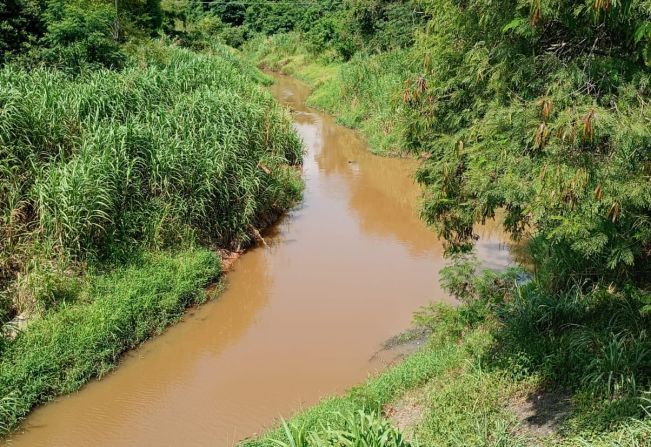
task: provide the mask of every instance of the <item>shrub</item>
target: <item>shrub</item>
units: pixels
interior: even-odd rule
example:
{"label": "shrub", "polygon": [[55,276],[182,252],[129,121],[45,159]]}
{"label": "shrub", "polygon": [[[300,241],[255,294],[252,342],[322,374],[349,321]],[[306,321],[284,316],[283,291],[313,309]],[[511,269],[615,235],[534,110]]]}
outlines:
{"label": "shrub", "polygon": [[115,22],[115,10],[107,5],[98,5],[83,1],[79,2],[72,2],[65,0],[49,1],[45,15],[47,26],[47,31],[43,38],[46,48],[42,51],[44,60],[51,64],[76,71],[87,65],[97,67],[117,68],[123,63],[124,57],[111,32]]}
{"label": "shrub", "polygon": [[[631,280],[643,288],[648,284],[651,197],[646,176],[649,168],[651,135],[639,122],[648,112],[644,98],[649,82],[648,71],[639,57],[639,47],[631,39],[631,32],[651,20],[647,10],[639,4],[602,9],[599,2],[586,6],[552,6],[542,2],[532,10],[523,4],[486,5],[479,2],[466,9],[450,2],[432,2],[432,24],[419,38],[412,54],[423,62],[421,72],[413,76],[404,88],[405,138],[409,149],[428,152],[428,159],[417,177],[428,188],[424,214],[454,249],[465,249],[474,236],[473,225],[495,215],[496,209],[505,209],[504,226],[516,237],[531,237],[531,252],[539,279],[555,290],[567,289],[577,283],[614,282],[620,286]],[[563,51],[552,50],[561,42],[572,42]]]}
{"label": "shrub", "polygon": [[522,367],[530,371],[538,371],[550,383],[571,388],[587,389],[599,395],[614,398],[636,396],[651,384],[651,343],[648,337],[649,320],[640,313],[641,303],[625,291],[617,292],[598,288],[586,294],[579,289],[555,295],[540,290],[539,286],[532,284],[519,289],[513,299],[500,308],[498,314],[502,324],[498,338],[499,344],[509,357],[522,359]]}

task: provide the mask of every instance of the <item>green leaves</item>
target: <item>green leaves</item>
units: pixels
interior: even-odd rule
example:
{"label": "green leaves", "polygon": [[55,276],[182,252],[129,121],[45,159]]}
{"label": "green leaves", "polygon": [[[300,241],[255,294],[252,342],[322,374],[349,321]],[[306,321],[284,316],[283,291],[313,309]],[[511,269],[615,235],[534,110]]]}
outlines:
{"label": "green leaves", "polygon": [[505,25],[503,26],[502,31],[503,33],[507,33],[512,30],[516,30],[520,28],[528,22],[526,19],[520,17],[516,17]]}
{"label": "green leaves", "polygon": [[[118,259],[138,247],[159,248],[201,242],[234,249],[251,241],[252,228],[259,228],[293,204],[300,195],[299,174],[289,166],[301,162],[302,147],[289,118],[258,83],[259,72],[235,58],[228,50],[215,48],[212,56],[151,43],[132,57],[133,66],[118,72],[103,69],[72,77],[61,72],[43,68],[25,72],[8,66],[0,71],[0,170],[8,175],[0,180],[0,245],[4,258],[0,259],[0,287],[4,287],[33,257],[44,263],[53,254],[71,260]],[[47,250],[32,247],[43,245]]]}
{"label": "green leaves", "polygon": [[323,425],[320,429],[308,431],[304,426],[299,426],[282,420],[282,439],[271,438],[267,441],[272,445],[278,447],[410,447],[411,445],[400,432],[393,427],[389,421],[376,413],[361,410],[349,414],[335,413],[329,417],[338,419],[335,425]]}
{"label": "green leaves", "polygon": [[[603,279],[620,283],[632,280],[641,285],[648,284],[649,268],[651,189],[649,182],[651,132],[635,124],[649,119],[646,102],[636,90],[651,83],[648,71],[638,63],[635,48],[602,46],[603,39],[632,42],[630,23],[637,23],[636,41],[641,42],[649,31],[650,17],[647,10],[635,10],[638,6],[601,2],[588,7],[599,8],[608,20],[597,25],[587,16],[542,1],[534,3],[536,20],[546,24],[545,35],[529,34],[530,19],[520,15],[525,5],[514,10],[504,4],[472,3],[476,8],[462,8],[450,3],[439,14],[454,25],[446,27],[434,22],[411,53],[431,56],[430,65],[438,68],[426,75],[428,90],[417,96],[411,87],[402,118],[410,132],[405,134],[408,147],[425,148],[432,153],[420,170],[419,179],[427,188],[424,214],[451,246],[461,247],[473,239],[472,225],[504,207],[507,227],[517,237],[526,233],[537,238],[535,262],[554,285]],[[644,148],[644,155],[632,159],[633,148]],[[442,48],[447,42],[456,42],[453,51]],[[591,37],[579,44],[578,35]],[[416,125],[427,119],[427,126]]]}

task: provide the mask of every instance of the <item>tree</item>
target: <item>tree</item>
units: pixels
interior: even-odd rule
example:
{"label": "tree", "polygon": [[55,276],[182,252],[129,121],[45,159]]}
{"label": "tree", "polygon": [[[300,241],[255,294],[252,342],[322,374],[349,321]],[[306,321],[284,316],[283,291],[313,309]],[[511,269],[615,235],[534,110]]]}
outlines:
{"label": "tree", "polygon": [[642,40],[635,39],[635,31],[651,23],[650,13],[643,4],[567,3],[555,7],[549,2],[536,2],[532,10],[528,4],[505,1],[489,4],[476,1],[462,7],[450,2],[436,2],[429,31],[418,43],[423,63],[423,73],[409,82],[403,94],[406,137],[412,149],[429,153],[429,159],[419,172],[419,180],[428,188],[424,214],[448,242],[451,251],[466,250],[474,239],[473,226],[503,210],[505,227],[516,237],[530,239],[529,248],[540,277],[554,290],[578,283],[583,285],[599,282],[622,284],[632,282],[641,287],[649,286],[651,259],[651,112],[647,104],[651,80],[643,55]]}
{"label": "tree", "polygon": [[26,50],[29,46],[34,44],[43,34],[45,30],[45,25],[40,17],[45,7],[43,0],[4,0],[0,5],[0,64],[5,63],[14,56]]}

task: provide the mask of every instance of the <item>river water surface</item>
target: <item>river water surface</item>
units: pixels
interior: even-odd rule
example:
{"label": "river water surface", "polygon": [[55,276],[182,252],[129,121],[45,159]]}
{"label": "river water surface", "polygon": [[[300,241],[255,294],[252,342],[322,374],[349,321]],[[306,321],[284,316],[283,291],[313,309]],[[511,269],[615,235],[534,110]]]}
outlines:
{"label": "river water surface", "polygon": [[[337,125],[331,117],[303,106],[309,90],[301,83],[279,76],[271,89],[278,101],[292,107],[296,128],[305,143],[304,175],[306,186],[303,203],[266,233],[267,247],[260,246],[244,254],[227,276],[227,288],[219,298],[188,313],[179,324],[125,356],[118,369],[101,380],[90,383],[79,392],[56,400],[35,410],[7,445],[24,447],[228,446],[269,426],[280,416],[286,416],[330,393],[338,393],[359,382],[391,360],[392,352],[380,352],[383,341],[408,327],[414,310],[428,302],[449,300],[439,288],[437,271],[444,265],[441,243],[417,216],[419,189],[413,180],[416,161],[373,156],[356,133]],[[511,260],[502,235],[492,224],[480,229],[479,255],[488,267],[501,268]]]}

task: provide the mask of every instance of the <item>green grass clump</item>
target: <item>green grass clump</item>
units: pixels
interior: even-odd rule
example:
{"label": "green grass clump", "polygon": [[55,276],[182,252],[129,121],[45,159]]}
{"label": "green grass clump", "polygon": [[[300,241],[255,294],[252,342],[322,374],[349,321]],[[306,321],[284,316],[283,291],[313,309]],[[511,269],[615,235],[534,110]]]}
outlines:
{"label": "green grass clump", "polygon": [[34,406],[62,394],[75,391],[91,378],[101,376],[114,367],[123,352],[136,346],[178,319],[188,306],[206,301],[204,288],[221,274],[221,263],[218,255],[206,249],[191,249],[172,254],[164,252],[142,255],[130,264],[105,274],[89,274],[75,292],[76,301],[31,322],[28,328],[13,340],[4,342],[0,359],[0,432],[4,432],[16,425]]}
{"label": "green grass clump", "polygon": [[402,133],[405,125],[398,120],[402,106],[401,90],[414,68],[408,57],[407,50],[399,49],[387,52],[370,54],[359,53],[345,63],[333,57],[330,53],[314,54],[306,47],[301,34],[297,33],[275,34],[269,37],[259,36],[248,42],[243,48],[244,54],[257,64],[295,76],[309,83],[315,89],[308,100],[308,105],[324,110],[336,116],[339,123],[348,127],[359,129],[369,141],[369,146],[372,151],[379,154],[400,154],[403,148]]}
{"label": "green grass clump", "polygon": [[[466,355],[463,348],[452,343],[437,350],[430,349],[417,352],[403,362],[375,377],[370,378],[366,383],[353,388],[343,396],[331,397],[324,400],[317,405],[293,417],[290,424],[294,427],[300,427],[303,432],[317,432],[326,427],[333,429],[345,428],[346,420],[342,415],[354,414],[359,411],[372,412],[380,411],[382,406],[392,401],[408,390],[421,386],[437,375],[459,364]],[[246,441],[244,445],[250,447],[271,445],[272,439],[287,440],[283,430],[276,430],[259,439]]]}
{"label": "green grass clump", "polygon": [[194,241],[235,250],[251,242],[254,230],[265,226],[299,199],[301,190],[299,174],[292,166],[301,162],[302,148],[288,115],[260,84],[267,80],[253,67],[237,59],[228,49],[217,46],[202,54],[153,42],[132,49],[130,65],[122,71],[99,70],[72,77],[60,71],[40,68],[27,72],[11,65],[0,70],[0,266],[0,284],[5,296],[13,295],[13,308],[4,308],[5,320],[15,312],[43,310],[39,295],[24,285],[31,283],[24,279],[54,260],[61,260],[64,270],[78,262],[121,260],[135,247],[156,248],[175,246]]}
{"label": "green grass clump", "polygon": [[321,431],[317,432],[313,431],[309,432],[301,427],[283,421],[283,431],[284,439],[271,439],[270,442],[277,447],[337,447],[341,446],[352,447],[410,447],[411,445],[401,433],[393,427],[389,421],[373,412],[360,411],[347,415],[339,413],[340,427],[323,426]]}
{"label": "green grass clump", "polygon": [[642,305],[626,292],[610,292],[604,287],[585,294],[579,290],[558,295],[542,292],[536,284],[519,289],[513,300],[500,307],[500,319],[503,324],[498,334],[505,358],[517,357],[522,368],[538,371],[545,379],[560,386],[582,389],[613,399],[636,397],[651,385],[651,342],[648,335],[650,326],[649,317],[640,313]]}

